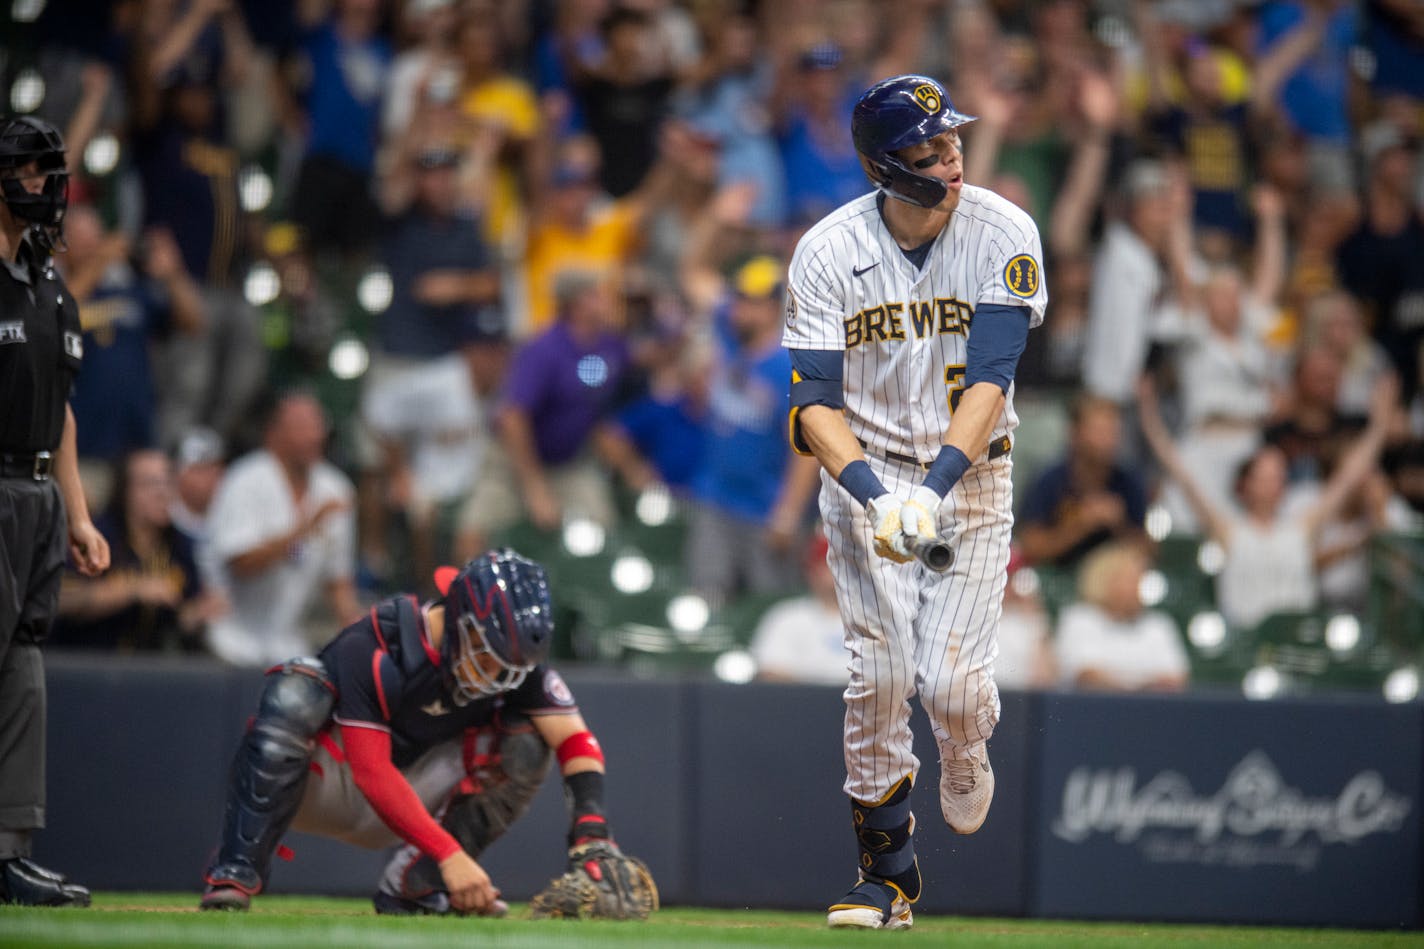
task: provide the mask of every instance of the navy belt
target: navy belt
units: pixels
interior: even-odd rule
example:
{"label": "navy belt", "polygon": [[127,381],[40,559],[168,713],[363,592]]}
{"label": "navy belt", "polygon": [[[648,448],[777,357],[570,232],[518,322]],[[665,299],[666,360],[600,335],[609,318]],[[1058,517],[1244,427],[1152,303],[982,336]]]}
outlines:
{"label": "navy belt", "polygon": [[53,468],[53,453],[48,451],[30,453],[14,453],[6,452],[0,453],[0,478],[24,478],[36,481],[44,481],[50,478]]}
{"label": "navy belt", "polygon": [[[924,470],[928,470],[933,461],[922,461],[912,456],[889,450],[873,449],[862,440],[859,440],[862,447],[868,451],[875,453],[888,460],[919,467]],[[994,460],[1009,455],[1012,449],[1012,442],[1007,434],[990,442],[988,449],[988,460]]]}

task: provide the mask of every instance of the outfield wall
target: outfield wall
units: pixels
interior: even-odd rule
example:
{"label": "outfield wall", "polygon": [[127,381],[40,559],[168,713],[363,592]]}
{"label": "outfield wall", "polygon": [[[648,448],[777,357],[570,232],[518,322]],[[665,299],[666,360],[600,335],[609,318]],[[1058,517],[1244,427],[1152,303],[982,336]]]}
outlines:
{"label": "outfield wall", "polygon": [[[1005,694],[1002,720],[991,746],[998,788],[990,818],[978,835],[958,838],[938,818],[936,753],[923,714],[916,708],[917,751],[925,769],[915,793],[916,842],[926,886],[921,912],[1392,927],[1421,925],[1421,774],[1424,770],[1424,705],[1352,699],[1251,703],[1234,696],[1104,697],[1052,694]],[[815,909],[841,894],[853,879],[855,860],[839,740],[842,706],[838,690],[823,687],[686,681],[629,681],[604,672],[570,670],[567,676],[609,759],[609,815],[621,845],[649,862],[669,903]],[[37,838],[37,857],[99,889],[194,889],[218,832],[228,760],[260,690],[261,676],[206,663],[50,654],[49,829]],[[566,822],[559,782],[550,780],[529,814],[483,861],[508,895],[523,900],[561,869]],[[368,893],[381,867],[381,855],[293,834],[294,862],[277,864],[271,887],[284,892]]]}

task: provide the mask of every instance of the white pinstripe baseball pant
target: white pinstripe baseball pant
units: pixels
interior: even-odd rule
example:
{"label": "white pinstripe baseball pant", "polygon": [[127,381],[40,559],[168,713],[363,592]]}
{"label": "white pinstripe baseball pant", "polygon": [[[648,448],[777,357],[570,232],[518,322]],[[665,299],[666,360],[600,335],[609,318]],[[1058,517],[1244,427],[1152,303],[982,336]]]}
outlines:
{"label": "white pinstripe baseball pant", "polygon": [[[964,757],[990,737],[999,717],[999,696],[992,678],[1012,528],[1012,459],[1008,456],[974,464],[946,498],[940,510],[939,529],[955,550],[956,559],[949,573],[935,574],[914,561],[899,565],[873,553],[873,527],[860,504],[823,471],[820,504],[830,548],[829,558],[851,658],[844,733],[847,795],[864,802],[880,800],[905,773],[919,773],[919,760],[913,755],[909,700],[917,693],[928,714],[943,757]],[[866,452],[869,464],[890,493],[903,496],[924,478],[920,466],[881,458],[871,449]]]}

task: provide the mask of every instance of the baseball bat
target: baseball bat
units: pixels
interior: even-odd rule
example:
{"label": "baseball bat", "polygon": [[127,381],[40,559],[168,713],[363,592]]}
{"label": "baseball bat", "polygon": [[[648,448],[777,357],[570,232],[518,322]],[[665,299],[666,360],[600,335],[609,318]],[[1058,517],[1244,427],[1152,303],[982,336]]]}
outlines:
{"label": "baseball bat", "polygon": [[942,538],[914,536],[906,538],[908,550],[927,568],[938,573],[946,572],[953,564],[955,557],[953,549]]}

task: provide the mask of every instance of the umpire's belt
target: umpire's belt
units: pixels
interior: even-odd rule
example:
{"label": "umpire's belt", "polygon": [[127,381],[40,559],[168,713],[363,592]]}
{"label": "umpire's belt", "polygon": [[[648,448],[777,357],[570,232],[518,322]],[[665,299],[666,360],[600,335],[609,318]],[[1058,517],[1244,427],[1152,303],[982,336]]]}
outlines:
{"label": "umpire's belt", "polygon": [[[912,456],[888,450],[872,449],[864,440],[858,439],[863,448],[888,460],[900,463],[913,465],[927,471],[930,467],[933,461],[922,461]],[[990,442],[988,449],[988,460],[993,460],[1009,455],[1012,449],[1012,442],[1007,434]]]}
{"label": "umpire's belt", "polygon": [[24,478],[39,481],[49,480],[53,467],[53,454],[48,451],[30,453],[0,453],[0,478]]}

